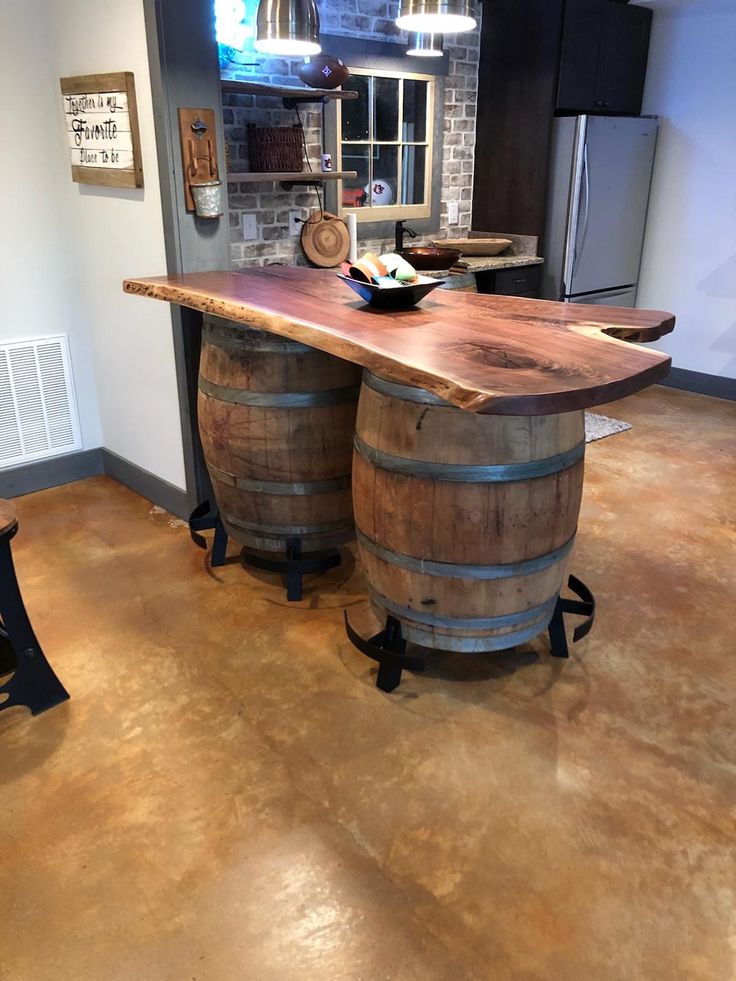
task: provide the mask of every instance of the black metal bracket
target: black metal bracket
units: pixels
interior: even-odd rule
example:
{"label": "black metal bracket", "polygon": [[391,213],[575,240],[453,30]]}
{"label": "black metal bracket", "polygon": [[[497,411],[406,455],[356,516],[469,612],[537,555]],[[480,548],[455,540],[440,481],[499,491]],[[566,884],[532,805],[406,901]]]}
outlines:
{"label": "black metal bracket", "polygon": [[216,508],[212,508],[209,501],[205,501],[194,509],[189,518],[188,523],[191,537],[194,544],[203,549],[208,549],[208,541],[198,531],[214,529],[214,535],[211,558],[211,567],[217,567],[225,564],[228,539],[227,533],[220,518],[219,512]]}
{"label": "black metal bracket", "polygon": [[569,658],[569,652],[565,630],[564,615],[569,614],[586,617],[584,621],[576,626],[573,632],[573,642],[577,642],[589,633],[593,625],[596,611],[596,602],[593,593],[581,580],[571,575],[568,580],[568,588],[578,596],[579,600],[568,599],[559,597],[548,630],[552,657]]}
{"label": "black metal bracket", "polygon": [[320,104],[325,105],[330,101],[329,97],[319,94],[313,94],[305,93],[305,95],[283,97],[282,100],[283,107],[288,110],[295,110],[298,106],[308,104]]}
{"label": "black metal bracket", "polygon": [[241,559],[244,565],[266,571],[286,574],[287,592],[287,601],[298,601],[302,600],[303,584],[302,576],[311,573],[320,573],[341,564],[341,555],[337,549],[331,549],[325,554],[302,557],[301,544],[299,538],[289,538],[287,541],[286,558],[273,558],[252,552],[249,548],[242,548]]}
{"label": "black metal bracket", "polygon": [[425,664],[422,659],[405,655],[406,641],[402,634],[400,621],[389,615],[384,629],[374,636],[367,640],[360,636],[351,625],[345,610],[344,618],[347,635],[353,645],[364,654],[378,662],[379,666],[376,682],[376,686],[385,692],[392,692],[400,683],[403,669],[419,672],[424,670]]}
{"label": "black metal bracket", "polygon": [[326,183],[316,174],[314,178],[307,180],[301,180],[281,181],[280,185],[283,190],[288,191],[292,190],[295,186],[313,186],[318,185],[322,186]]}
{"label": "black metal bracket", "polygon": [[0,685],[0,698],[7,696],[0,703],[0,711],[15,706],[26,706],[34,716],[61,703],[70,697],[47,660],[35,636],[22,599],[13,564],[10,541],[17,531],[17,524],[0,538],[0,614],[2,618],[0,629],[0,675],[13,671],[12,677]]}

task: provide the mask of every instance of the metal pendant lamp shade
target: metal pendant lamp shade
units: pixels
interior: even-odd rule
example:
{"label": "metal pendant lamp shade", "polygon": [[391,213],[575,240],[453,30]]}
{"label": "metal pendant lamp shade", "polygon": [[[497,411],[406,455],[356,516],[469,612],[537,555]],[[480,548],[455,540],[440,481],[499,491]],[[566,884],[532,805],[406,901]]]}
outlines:
{"label": "metal pendant lamp shade", "polygon": [[314,0],[260,0],[256,18],[256,38],[254,46],[257,51],[274,55],[301,56],[320,53],[321,49],[319,38],[320,27],[319,16]]}
{"label": "metal pendant lamp shade", "polygon": [[401,0],[399,14],[396,20],[397,26],[405,31],[421,33],[460,33],[469,31],[475,28],[476,20],[472,13],[472,0]]}
{"label": "metal pendant lamp shade", "polygon": [[443,34],[438,34],[416,33],[406,53],[407,55],[415,57],[442,57],[443,53]]}

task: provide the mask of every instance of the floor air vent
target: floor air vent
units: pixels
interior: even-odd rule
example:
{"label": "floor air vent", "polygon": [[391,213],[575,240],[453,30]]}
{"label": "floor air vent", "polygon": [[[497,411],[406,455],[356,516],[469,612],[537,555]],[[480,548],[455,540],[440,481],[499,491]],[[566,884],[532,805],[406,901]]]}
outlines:
{"label": "floor air vent", "polygon": [[67,337],[60,335],[0,345],[0,468],[82,449],[74,394]]}

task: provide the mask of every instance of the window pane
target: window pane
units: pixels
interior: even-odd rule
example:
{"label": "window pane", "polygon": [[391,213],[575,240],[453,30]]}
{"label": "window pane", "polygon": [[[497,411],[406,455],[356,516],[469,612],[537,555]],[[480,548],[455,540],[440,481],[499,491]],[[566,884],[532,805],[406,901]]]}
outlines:
{"label": "window pane", "polygon": [[425,183],[426,147],[404,146],[402,157],[402,192],[401,203],[409,205],[425,203]]}
{"label": "window pane", "polygon": [[358,98],[354,100],[346,100],[342,102],[342,140],[367,140],[369,136],[369,77],[357,75],[350,76],[345,85],[346,89],[358,91]]}
{"label": "window pane", "polygon": [[369,196],[369,202],[373,207],[394,205],[397,201],[398,159],[399,148],[395,146],[389,146],[373,145],[373,165]]}
{"label": "window pane", "polygon": [[428,82],[419,80],[404,79],[402,134],[402,139],[411,142],[424,142],[427,138],[427,108]]}
{"label": "window pane", "polygon": [[370,162],[369,153],[371,148],[366,145],[360,145],[342,144],[342,169],[357,171],[357,178],[343,179],[342,201],[343,207],[361,207],[367,204],[367,192],[363,189],[368,185],[370,178],[369,166]]}
{"label": "window pane", "polygon": [[381,141],[398,141],[398,113],[399,91],[399,79],[374,77],[374,130],[373,139]]}

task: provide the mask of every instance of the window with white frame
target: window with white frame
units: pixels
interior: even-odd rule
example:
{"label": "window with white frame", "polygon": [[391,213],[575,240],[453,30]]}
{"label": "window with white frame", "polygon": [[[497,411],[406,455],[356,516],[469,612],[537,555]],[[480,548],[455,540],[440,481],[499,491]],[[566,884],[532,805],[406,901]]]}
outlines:
{"label": "window with white frame", "polygon": [[429,217],[431,212],[431,183],[435,77],[428,75],[352,68],[344,87],[359,92],[358,99],[338,102],[337,130],[338,134],[338,170],[356,171],[358,177],[343,180],[340,213],[354,212],[360,221]]}

